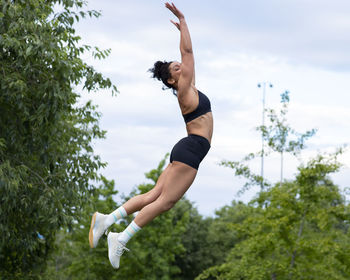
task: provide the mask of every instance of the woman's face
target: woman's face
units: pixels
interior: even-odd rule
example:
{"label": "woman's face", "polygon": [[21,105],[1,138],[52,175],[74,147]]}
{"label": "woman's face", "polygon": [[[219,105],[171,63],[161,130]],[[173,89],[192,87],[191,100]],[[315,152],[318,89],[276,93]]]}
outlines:
{"label": "woman's face", "polygon": [[173,78],[176,84],[177,83],[181,74],[181,63],[180,63],[176,61],[172,62],[169,66],[169,70],[171,75],[172,80]]}

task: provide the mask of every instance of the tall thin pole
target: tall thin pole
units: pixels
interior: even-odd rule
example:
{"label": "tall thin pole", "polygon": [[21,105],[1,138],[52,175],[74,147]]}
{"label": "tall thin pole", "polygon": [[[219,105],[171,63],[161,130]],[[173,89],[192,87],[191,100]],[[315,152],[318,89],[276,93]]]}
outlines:
{"label": "tall thin pole", "polygon": [[[262,147],[261,164],[261,178],[262,176],[261,189],[265,188],[264,187],[264,136],[262,132]],[[266,88],[266,84],[264,81],[263,86],[263,97],[262,102],[263,106],[262,115],[262,125],[264,128],[265,124],[265,104]]]}
{"label": "tall thin pole", "polygon": [[282,186],[283,176],[283,150],[281,153],[281,164],[280,179],[280,188]]}
{"label": "tall thin pole", "polygon": [[[266,126],[265,125],[265,112],[266,94],[266,82],[263,82],[261,85],[259,82],[258,87],[260,88],[262,87],[263,91],[262,106],[263,104],[262,117],[262,127]],[[261,185],[261,189],[265,188],[264,187],[264,136],[262,132],[261,138],[262,136],[262,141],[261,166],[261,179],[262,177]],[[269,82],[269,87],[271,88],[274,86],[270,83]]]}

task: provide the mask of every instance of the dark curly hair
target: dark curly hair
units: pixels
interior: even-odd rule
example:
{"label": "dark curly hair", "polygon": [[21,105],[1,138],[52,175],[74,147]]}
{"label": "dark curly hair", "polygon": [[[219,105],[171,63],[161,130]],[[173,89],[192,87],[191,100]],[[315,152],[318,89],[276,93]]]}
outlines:
{"label": "dark curly hair", "polygon": [[163,87],[163,89],[167,89],[168,88],[172,89],[174,94],[176,95],[175,89],[174,86],[168,83],[168,79],[171,78],[169,67],[172,62],[171,60],[170,62],[164,61],[157,61],[156,63],[155,61],[154,67],[149,69],[149,73],[150,71],[152,74],[152,78],[155,78],[163,82],[163,84],[167,87]]}

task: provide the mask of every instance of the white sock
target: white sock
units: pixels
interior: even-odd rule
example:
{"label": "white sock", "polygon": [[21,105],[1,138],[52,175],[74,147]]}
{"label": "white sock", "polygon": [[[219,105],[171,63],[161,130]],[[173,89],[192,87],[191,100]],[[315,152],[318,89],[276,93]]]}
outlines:
{"label": "white sock", "polygon": [[133,235],[141,229],[134,221],[132,221],[125,230],[118,235],[118,241],[125,245],[130,239]]}
{"label": "white sock", "polygon": [[120,206],[119,208],[114,211],[110,214],[108,216],[105,221],[105,226],[108,227],[112,225],[112,224],[116,222],[120,219],[125,218],[127,215],[127,213],[123,206]]}

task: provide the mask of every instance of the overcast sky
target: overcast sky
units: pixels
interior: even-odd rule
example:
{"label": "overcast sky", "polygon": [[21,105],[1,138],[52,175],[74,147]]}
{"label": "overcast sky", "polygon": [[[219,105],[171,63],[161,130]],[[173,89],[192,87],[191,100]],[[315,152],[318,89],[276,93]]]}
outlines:
{"label": "overcast sky", "polygon": [[[316,127],[318,133],[310,140],[302,156],[304,160],[318,152],[330,152],[340,145],[349,143],[350,103],[350,36],[350,0],[297,0],[289,1],[271,0],[225,1],[193,0],[189,1],[179,0],[174,3],[184,13],[191,33],[196,65],[196,86],[211,99],[214,121],[214,133],[210,152],[201,164],[196,180],[186,195],[197,207],[202,215],[213,215],[215,210],[237,199],[247,202],[256,194],[256,187],[239,198],[236,194],[245,181],[234,177],[232,170],[218,165],[221,160],[241,160],[247,153],[258,151],[261,146],[261,138],[254,128],[262,123],[262,90],[257,87],[257,83],[270,82],[274,86],[266,90],[266,107],[279,109],[280,94],[286,90],[290,90],[290,111],[287,119],[299,133]],[[146,181],[144,173],[154,168],[179,139],[186,136],[185,126],[176,100],[169,91],[163,91],[161,83],[152,79],[147,71],[156,60],[180,60],[179,45],[179,32],[170,22],[174,17],[164,6],[164,1],[153,0],[149,1],[89,0],[88,8],[102,11],[102,16],[98,19],[83,20],[76,27],[77,32],[82,38],[82,43],[111,49],[111,54],[105,61],[95,61],[88,56],[84,59],[112,80],[121,92],[115,97],[111,97],[110,92],[84,93],[82,101],[92,99],[102,114],[101,127],[107,131],[107,140],[95,142],[95,150],[109,166],[102,172],[110,179],[114,179],[119,192],[127,194],[137,185]],[[342,188],[349,186],[350,174],[350,151],[341,157],[344,166],[339,174],[332,177]],[[265,160],[265,177],[275,183],[279,178],[279,155],[273,155]],[[292,179],[298,165],[297,159],[287,155],[285,162],[285,179]],[[258,173],[260,169],[260,159],[252,162],[252,169]]]}

